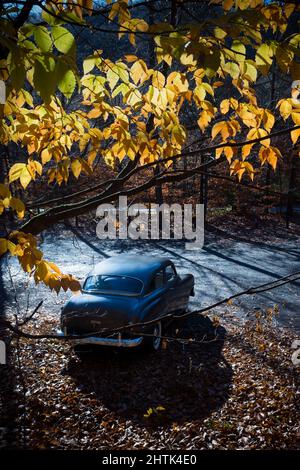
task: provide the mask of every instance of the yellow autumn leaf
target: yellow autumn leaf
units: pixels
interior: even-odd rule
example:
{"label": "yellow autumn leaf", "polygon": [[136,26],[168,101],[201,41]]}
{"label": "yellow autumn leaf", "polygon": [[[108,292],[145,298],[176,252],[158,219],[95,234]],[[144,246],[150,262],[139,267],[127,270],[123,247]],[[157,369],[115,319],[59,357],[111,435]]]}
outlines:
{"label": "yellow autumn leaf", "polygon": [[32,177],[29,171],[28,170],[27,166],[25,166],[22,171],[20,177],[20,182],[24,189],[26,189],[26,188],[32,179]]}
{"label": "yellow autumn leaf", "polygon": [[82,165],[80,161],[77,159],[75,160],[73,160],[71,164],[71,169],[74,176],[78,179],[78,178],[80,174],[82,169]]}
{"label": "yellow autumn leaf", "polygon": [[91,150],[88,154],[87,161],[90,166],[92,166],[97,155],[97,151],[95,150]]}
{"label": "yellow autumn leaf", "polygon": [[221,156],[223,152],[224,148],[222,147],[218,148],[217,147],[215,154],[216,152],[216,159],[219,159]]}
{"label": "yellow autumn leaf", "polygon": [[277,107],[279,107],[279,110],[282,117],[285,120],[289,117],[292,112],[292,106],[289,100],[287,99],[283,99],[278,102]]}
{"label": "yellow autumn leaf", "polygon": [[199,117],[198,121],[197,121],[200,128],[203,133],[205,129],[206,129],[211,121],[212,117],[210,113],[205,110],[203,110]]}
{"label": "yellow autumn leaf", "polygon": [[291,115],[291,117],[295,125],[300,125],[300,112],[292,112]]}
{"label": "yellow autumn leaf", "polygon": [[234,4],[234,0],[223,0],[223,7],[225,11],[226,11],[230,10],[233,6]]}
{"label": "yellow autumn leaf", "polygon": [[293,144],[296,144],[300,135],[300,128],[292,131],[291,132],[291,137]]}
{"label": "yellow autumn leaf", "polygon": [[224,127],[226,127],[226,123],[225,121],[221,121],[221,122],[215,124],[213,127],[211,132],[212,138],[213,139],[221,132]]}
{"label": "yellow autumn leaf", "polygon": [[[247,135],[247,140],[253,140],[268,136],[268,132],[264,129],[263,128],[260,128],[256,129],[250,129],[250,130]],[[270,139],[265,139],[261,141],[261,144],[266,147],[269,147],[270,145]]]}
{"label": "yellow autumn leaf", "polygon": [[222,100],[222,101],[220,105],[220,110],[222,114],[226,114],[229,110],[230,108],[229,99],[226,99]]}
{"label": "yellow autumn leaf", "polygon": [[223,67],[224,71],[225,71],[234,79],[238,79],[238,78],[240,74],[240,69],[238,65],[234,62],[228,61],[230,62],[225,63]]}
{"label": "yellow autumn leaf", "polygon": [[270,133],[273,127],[275,122],[275,118],[274,116],[269,110],[265,109],[263,115],[263,120],[265,129]]}
{"label": "yellow autumn leaf", "polygon": [[258,48],[256,53],[255,62],[260,71],[265,75],[268,73],[270,66],[272,63],[272,58],[274,54],[273,50],[271,46],[265,43],[266,44],[261,44]]}
{"label": "yellow autumn leaf", "polygon": [[23,171],[26,167],[26,164],[24,163],[16,163],[10,168],[9,173],[9,181],[10,183],[20,178],[21,175]]}
{"label": "yellow autumn leaf", "polygon": [[34,161],[34,165],[37,173],[40,175],[42,175],[43,169],[42,164],[41,166],[40,162],[36,161]]}
{"label": "yellow autumn leaf", "polygon": [[228,162],[231,163],[231,161],[234,155],[234,149],[231,147],[225,147],[224,149],[224,153]]}
{"label": "yellow autumn leaf", "polygon": [[5,184],[0,184],[0,195],[3,199],[8,198],[10,198],[11,194],[10,190],[9,190],[8,186],[4,185]]}
{"label": "yellow autumn leaf", "polygon": [[9,240],[7,240],[7,246],[10,253],[14,256],[18,256],[20,253],[21,255],[23,254],[23,250],[18,250],[19,247]]}
{"label": "yellow autumn leaf", "polygon": [[281,153],[278,148],[274,147],[270,147],[266,148],[262,146],[260,149],[259,153],[259,157],[262,165],[264,165],[266,161],[267,162],[271,165],[274,170],[275,170],[277,165],[278,159],[282,156]]}
{"label": "yellow autumn leaf", "polygon": [[142,60],[137,60],[132,66],[130,70],[130,73],[131,77],[135,84],[141,83],[141,84],[145,82],[148,78],[149,76],[148,69],[146,63]]}
{"label": "yellow autumn leaf", "polygon": [[81,290],[81,286],[80,282],[71,276],[69,276],[68,287],[72,292],[77,292]]}
{"label": "yellow autumn leaf", "polygon": [[254,144],[247,144],[242,147],[242,159],[245,160],[249,155]]}
{"label": "yellow autumn leaf", "polygon": [[155,71],[152,76],[152,82],[153,86],[159,89],[160,90],[164,87],[165,83],[165,79],[164,75],[160,72],[159,71]]}
{"label": "yellow autumn leaf", "polygon": [[41,159],[43,164],[45,164],[51,160],[52,156],[49,151],[48,149],[44,149],[41,153]]}
{"label": "yellow autumn leaf", "polygon": [[128,62],[133,62],[138,61],[138,57],[136,55],[130,54],[128,54],[124,56],[125,60]]}
{"label": "yellow autumn leaf", "polygon": [[257,70],[254,64],[246,62],[243,65],[243,71],[244,69],[243,76],[244,78],[253,82],[256,82],[257,76]]}
{"label": "yellow autumn leaf", "polygon": [[248,127],[256,127],[257,125],[256,115],[253,112],[249,111],[248,107],[249,106],[243,105],[239,108],[238,113],[239,117],[240,117],[244,124]]}
{"label": "yellow autumn leaf", "polygon": [[95,107],[89,111],[88,115],[86,116],[90,119],[94,119],[99,117],[100,115],[101,117],[102,112],[100,108]]}
{"label": "yellow autumn leaf", "polygon": [[239,180],[240,181],[245,171],[245,169],[242,165],[240,161],[236,159],[230,166],[230,175],[237,175]]}
{"label": "yellow autumn leaf", "polygon": [[25,206],[23,202],[19,199],[14,197],[11,197],[9,203],[10,207],[17,212],[19,218],[22,219],[24,216],[25,210]]}
{"label": "yellow autumn leaf", "polygon": [[55,272],[60,275],[62,274],[60,270],[55,263],[47,261],[48,266]]}
{"label": "yellow autumn leaf", "polygon": [[[226,146],[222,147],[218,148],[220,149],[216,149],[216,158],[220,158],[223,152],[225,156],[230,165],[231,162],[233,157],[237,155],[238,151],[238,148],[234,146]],[[230,140],[229,142],[234,144],[235,142],[234,140]]]}
{"label": "yellow autumn leaf", "polygon": [[8,246],[7,241],[5,238],[0,238],[0,256],[1,256],[8,250]]}

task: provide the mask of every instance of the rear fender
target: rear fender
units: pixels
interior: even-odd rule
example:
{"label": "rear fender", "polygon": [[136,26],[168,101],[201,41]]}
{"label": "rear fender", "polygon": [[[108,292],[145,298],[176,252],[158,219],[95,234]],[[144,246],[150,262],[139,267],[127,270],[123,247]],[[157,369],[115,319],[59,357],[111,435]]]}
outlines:
{"label": "rear fender", "polygon": [[182,275],[180,279],[181,286],[191,292],[190,296],[191,295],[193,295],[192,293],[194,290],[194,276],[191,274],[184,274],[186,275]]}

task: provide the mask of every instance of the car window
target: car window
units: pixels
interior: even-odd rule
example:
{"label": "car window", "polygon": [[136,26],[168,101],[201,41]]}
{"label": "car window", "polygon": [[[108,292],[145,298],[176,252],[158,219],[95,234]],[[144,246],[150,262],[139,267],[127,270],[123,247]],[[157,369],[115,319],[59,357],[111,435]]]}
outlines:
{"label": "car window", "polygon": [[164,286],[164,274],[163,270],[161,270],[155,274],[151,282],[150,287],[150,292],[154,291],[155,290]]}
{"label": "car window", "polygon": [[94,275],[96,276],[91,276],[86,279],[83,289],[86,291],[90,292],[121,293],[134,295],[140,294],[143,288],[143,284],[140,280],[133,278],[125,276],[103,275]]}
{"label": "car window", "polygon": [[167,283],[171,283],[176,277],[176,272],[173,266],[172,265],[168,265],[165,269],[166,281]]}

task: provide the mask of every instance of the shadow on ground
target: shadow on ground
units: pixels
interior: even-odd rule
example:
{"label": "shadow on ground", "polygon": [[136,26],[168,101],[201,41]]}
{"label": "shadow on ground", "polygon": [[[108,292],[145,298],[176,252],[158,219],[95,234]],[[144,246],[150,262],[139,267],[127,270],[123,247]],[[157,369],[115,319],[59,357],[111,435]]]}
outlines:
{"label": "shadow on ground", "polygon": [[[7,447],[16,447],[16,426],[15,422],[17,417],[16,400],[17,398],[15,389],[16,385],[16,376],[17,372],[14,365],[11,363],[11,359],[9,341],[9,335],[6,329],[2,328],[0,323],[0,339],[6,343],[6,363],[0,365],[0,449]],[[4,286],[3,279],[3,268],[4,264],[3,261],[0,265],[0,318],[5,318],[5,304],[7,301],[7,293]]]}
{"label": "shadow on ground", "polygon": [[[142,353],[137,351],[117,351],[102,349],[96,353],[89,353],[79,362],[76,358],[71,359],[64,373],[72,376],[83,397],[87,394],[93,393],[99,404],[118,415],[131,420],[142,426],[166,426],[173,422],[189,421],[204,418],[223,405],[229,397],[232,377],[232,369],[222,356],[222,351],[225,335],[225,329],[219,326],[217,330],[217,337],[216,341],[206,342],[213,338],[215,333],[211,322],[207,317],[190,320],[189,324],[183,325],[180,335],[185,337],[196,336],[198,340],[205,336],[206,343],[189,346],[184,346],[173,343],[165,350],[151,354]],[[147,410],[162,405],[166,410],[161,410],[157,415],[154,411],[150,418],[143,417]]]}

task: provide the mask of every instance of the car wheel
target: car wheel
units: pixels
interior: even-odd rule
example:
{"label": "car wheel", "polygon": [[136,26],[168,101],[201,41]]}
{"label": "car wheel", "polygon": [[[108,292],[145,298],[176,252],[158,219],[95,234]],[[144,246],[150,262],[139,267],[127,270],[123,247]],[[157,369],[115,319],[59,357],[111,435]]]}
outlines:
{"label": "car wheel", "polygon": [[78,345],[74,346],[73,350],[75,354],[78,358],[82,360],[82,359],[86,359],[90,354],[92,352],[91,348],[85,345]]}
{"label": "car wheel", "polygon": [[157,351],[160,349],[162,341],[161,339],[162,333],[162,323],[163,322],[159,321],[153,325],[152,330],[149,330],[149,334],[153,335],[152,336],[146,337],[143,338],[142,347],[147,350],[150,351]]}

